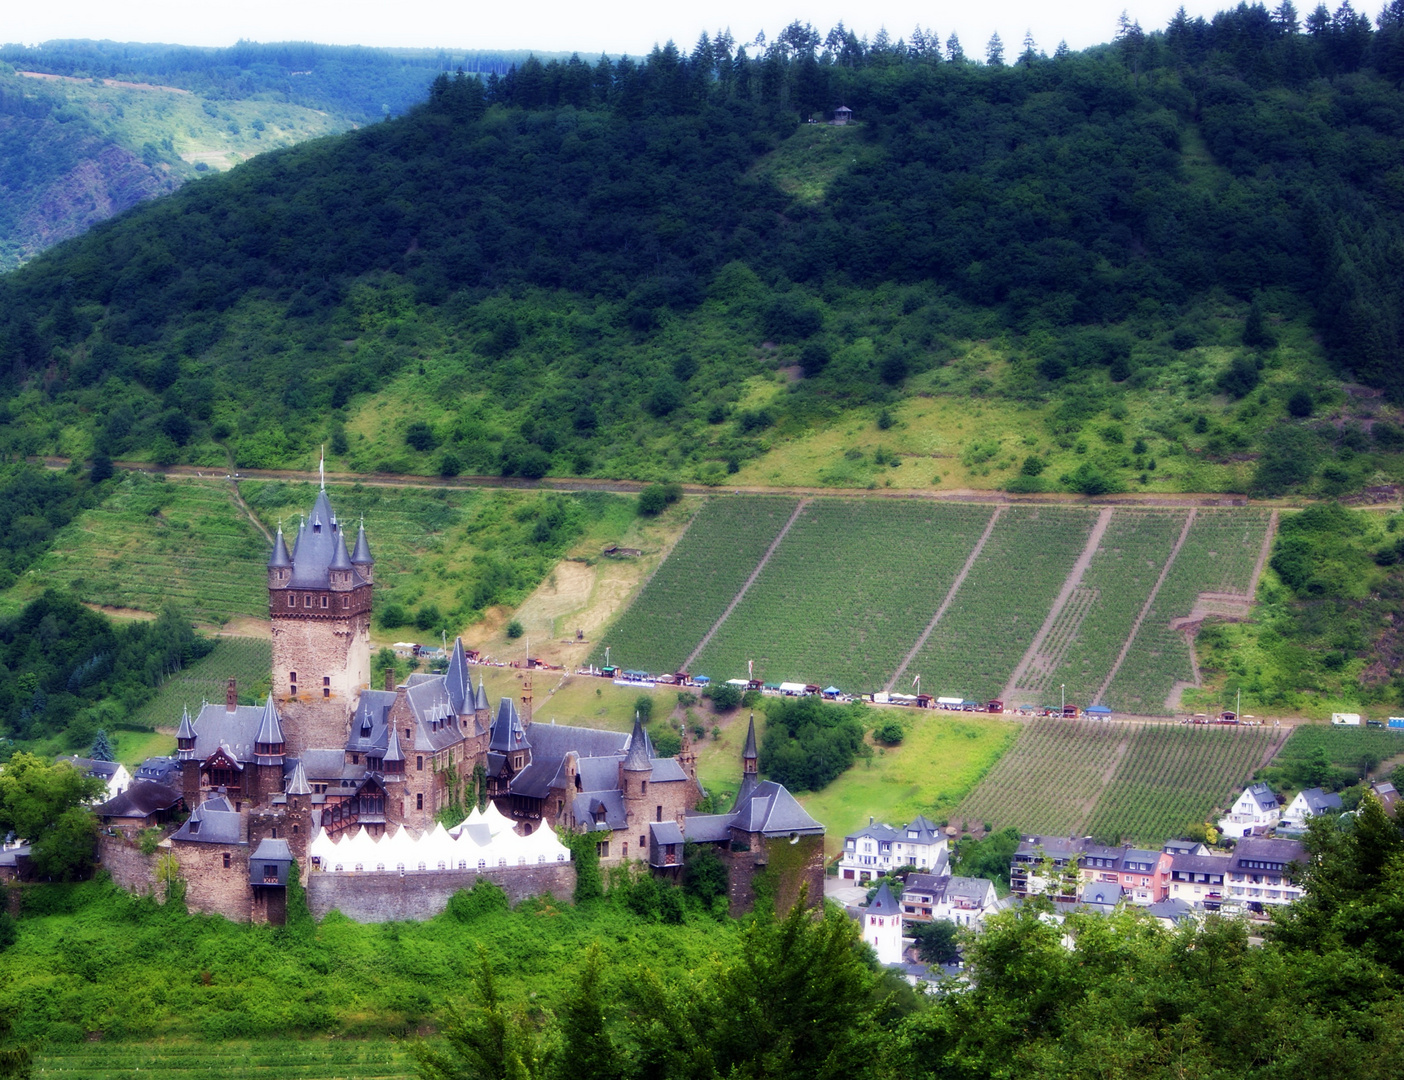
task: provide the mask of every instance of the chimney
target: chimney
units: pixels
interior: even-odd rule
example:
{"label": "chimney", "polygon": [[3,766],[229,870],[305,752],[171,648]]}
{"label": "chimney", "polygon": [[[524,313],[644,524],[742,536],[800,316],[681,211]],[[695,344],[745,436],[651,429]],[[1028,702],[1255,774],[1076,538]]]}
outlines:
{"label": "chimney", "polygon": [[235,713],[238,703],[236,685],[236,679],[232,677],[228,680],[226,695],[226,713]]}
{"label": "chimney", "polygon": [[386,669],[384,685],[384,690],[393,692],[396,688],[395,669],[392,667]]}

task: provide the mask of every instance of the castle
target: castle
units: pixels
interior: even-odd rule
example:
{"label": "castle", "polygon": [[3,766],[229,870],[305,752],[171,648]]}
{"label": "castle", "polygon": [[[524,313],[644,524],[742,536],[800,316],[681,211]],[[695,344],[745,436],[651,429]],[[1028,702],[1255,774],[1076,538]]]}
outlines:
{"label": "castle", "polygon": [[[504,696],[493,712],[481,676],[474,687],[462,641],[457,639],[444,674],[413,674],[403,685],[369,688],[374,561],[362,521],[351,545],[323,486],[289,549],[280,526],[267,567],[272,643],[272,691],[261,706],[240,706],[232,679],[223,703],[206,703],[194,718],[186,710],[177,732],[180,784],[190,817],[162,843],[162,852],[175,857],[191,908],[242,920],[282,922],[290,867],[296,859],[314,915],[336,908],[361,921],[431,916],[458,890],[485,876],[500,883],[513,899],[547,891],[568,900],[574,885],[574,867],[552,830],[591,833],[602,866],[643,863],[660,876],[678,877],[686,841],[711,845],[729,862],[732,910],[750,908],[756,875],[773,869],[777,903],[792,902],[807,883],[811,903],[822,898],[822,829],[780,784],[760,781],[753,720],[744,752],[741,790],[731,813],[710,815],[691,813],[702,793],[687,731],[677,758],[659,757],[637,719],[630,734],[532,721],[531,670],[526,671],[519,702]],[[151,866],[138,866],[116,818],[109,818],[101,856],[118,881],[136,889],[155,884]],[[446,834],[438,817],[470,808],[476,815]],[[482,788],[490,805],[486,816],[475,811]]]}

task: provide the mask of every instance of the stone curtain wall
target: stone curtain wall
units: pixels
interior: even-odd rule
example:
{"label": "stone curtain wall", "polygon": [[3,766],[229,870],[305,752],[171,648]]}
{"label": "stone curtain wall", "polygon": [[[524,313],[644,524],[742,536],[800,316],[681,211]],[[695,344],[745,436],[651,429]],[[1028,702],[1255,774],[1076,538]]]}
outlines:
{"label": "stone curtain wall", "polygon": [[156,895],[164,903],[164,897],[156,888],[156,865],[160,854],[168,851],[158,849],[158,853],[148,856],[142,854],[137,845],[121,835],[110,835],[105,832],[99,835],[98,852],[98,864],[109,873],[114,883],[123,889],[137,895]]}
{"label": "stone curtain wall", "polygon": [[479,879],[491,880],[502,887],[513,905],[529,897],[548,894],[560,901],[571,902],[577,879],[573,863],[556,863],[535,866],[472,870],[410,871],[400,873],[333,873],[317,871],[307,876],[306,899],[313,916],[319,920],[335,908],[354,921],[365,923],[406,920],[424,921],[442,912],[455,891],[472,888]]}
{"label": "stone curtain wall", "polygon": [[[237,922],[249,922],[251,917],[252,891],[249,882],[248,845],[229,844],[180,843],[176,845],[181,875],[186,882],[186,902],[189,909],[207,914],[218,914]],[[230,855],[230,867],[224,867],[223,858],[226,853]]]}

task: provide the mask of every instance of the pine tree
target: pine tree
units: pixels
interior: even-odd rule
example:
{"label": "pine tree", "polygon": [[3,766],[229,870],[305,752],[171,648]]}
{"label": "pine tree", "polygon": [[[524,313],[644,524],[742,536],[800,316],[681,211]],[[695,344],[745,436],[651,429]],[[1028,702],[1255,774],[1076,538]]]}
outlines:
{"label": "pine tree", "polygon": [[88,755],[91,760],[110,762],[115,761],[115,751],[105,731],[99,729]]}

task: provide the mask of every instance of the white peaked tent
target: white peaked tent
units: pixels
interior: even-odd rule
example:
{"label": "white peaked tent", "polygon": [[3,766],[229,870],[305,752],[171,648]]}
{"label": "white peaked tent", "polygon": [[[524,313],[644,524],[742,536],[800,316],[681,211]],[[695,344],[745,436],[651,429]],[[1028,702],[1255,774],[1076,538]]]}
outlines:
{"label": "white peaked tent", "polygon": [[330,872],[400,873],[413,871],[507,869],[570,861],[570,852],[549,828],[541,827],[526,837],[515,832],[514,823],[489,802],[486,812],[475,808],[464,822],[448,830],[440,822],[419,835],[404,827],[393,827],[377,840],[364,829],[338,839],[319,831],[312,841],[309,852],[319,869]]}

